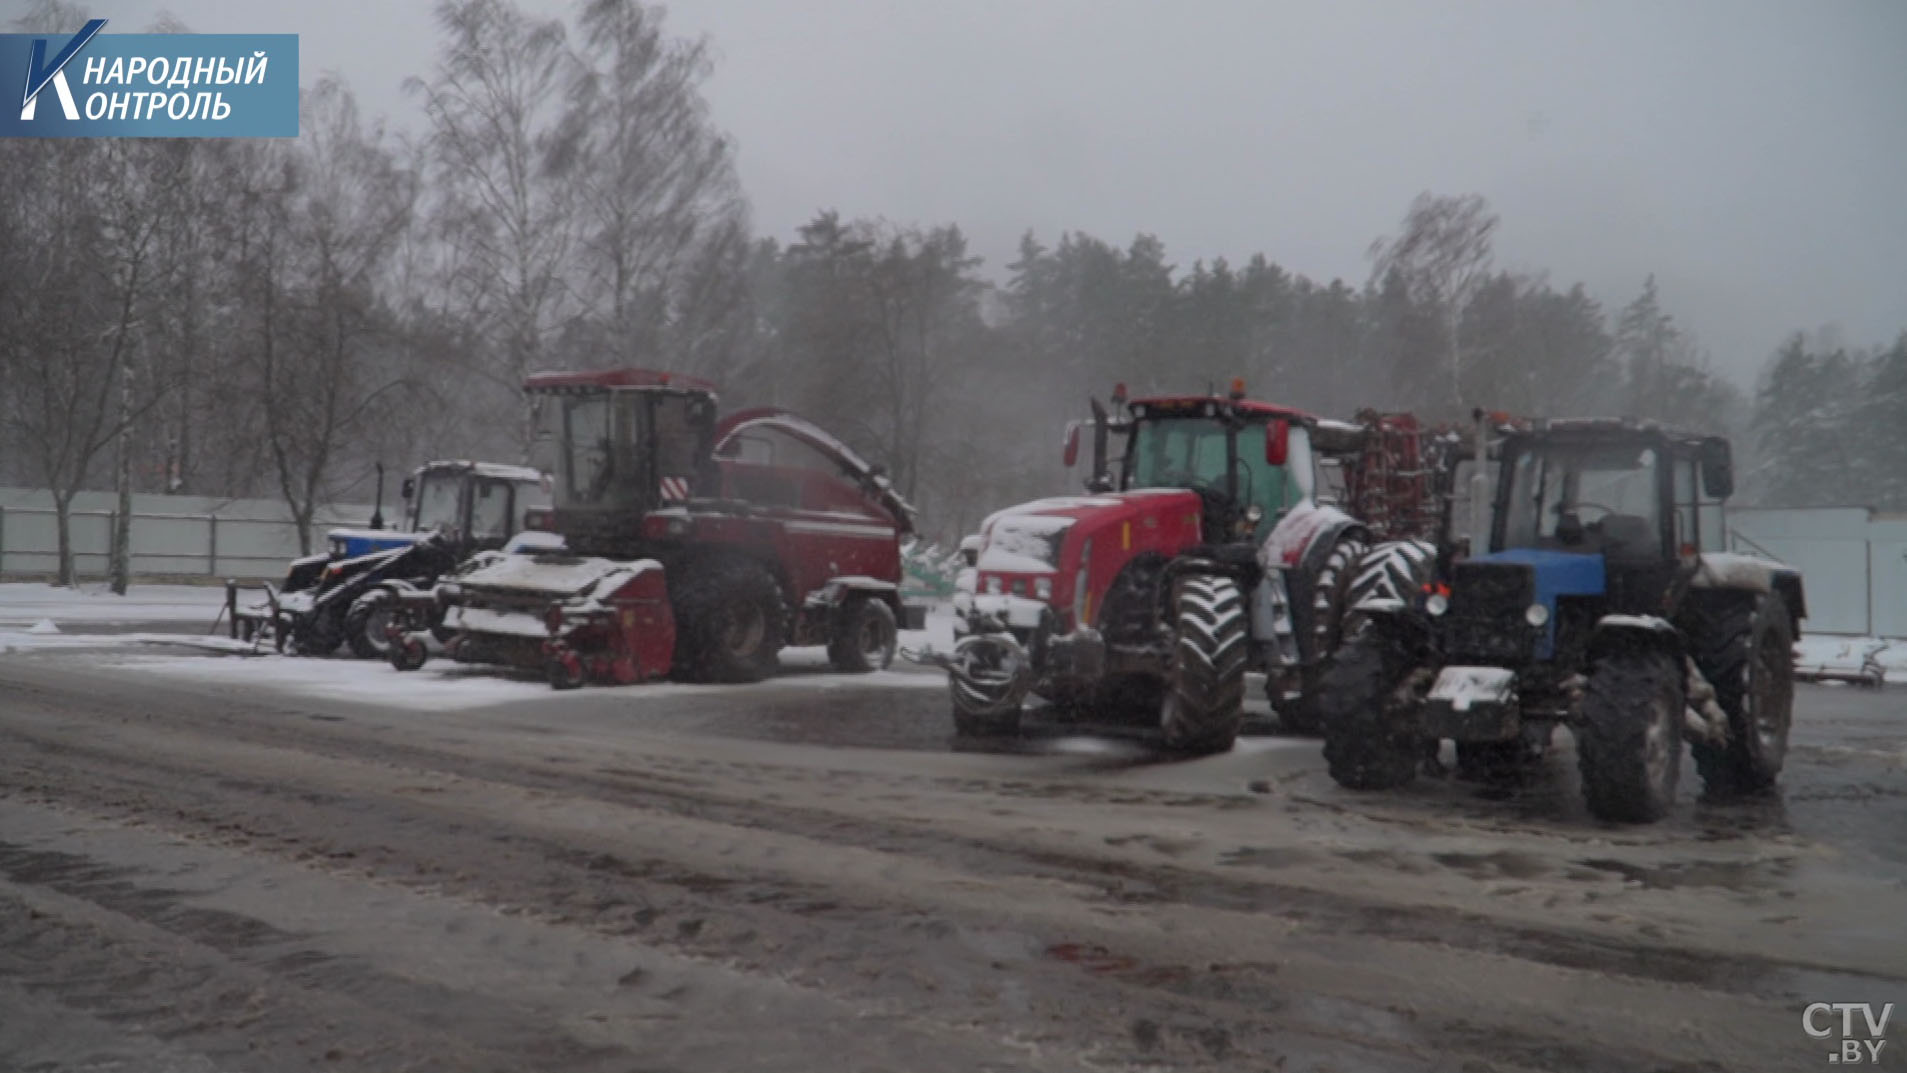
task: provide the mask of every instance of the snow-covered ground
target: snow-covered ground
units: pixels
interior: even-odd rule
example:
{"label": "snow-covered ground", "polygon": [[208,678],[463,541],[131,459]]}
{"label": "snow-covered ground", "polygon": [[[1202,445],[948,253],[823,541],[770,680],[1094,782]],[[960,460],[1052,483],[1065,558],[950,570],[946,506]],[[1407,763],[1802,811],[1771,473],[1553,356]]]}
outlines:
{"label": "snow-covered ground", "polygon": [[65,632],[70,625],[100,625],[134,623],[176,623],[195,624],[209,628],[226,600],[222,586],[162,585],[134,585],[125,596],[114,595],[105,583],[89,583],[71,589],[36,583],[0,583],[0,631],[31,627],[48,620]]}
{"label": "snow-covered ground", "polygon": [[[223,599],[222,589],[145,585],[122,599],[99,587],[76,591],[29,584],[0,585],[0,653],[57,649],[99,649],[112,666],[169,678],[266,686],[289,694],[362,701],[415,710],[458,710],[512,702],[549,701],[568,694],[555,694],[540,676],[497,667],[460,665],[438,657],[417,672],[399,673],[384,662],[285,656],[245,643],[197,633],[97,632],[96,627],[122,622],[210,624]],[[897,658],[894,668],[867,676],[830,673],[824,647],[784,649],[779,658],[784,673],[773,680],[781,687],[824,690],[866,685],[913,688],[944,688],[944,674],[913,667]],[[934,610],[922,631],[901,631],[900,645],[915,649],[931,646],[944,651],[951,648],[953,617],[943,609]],[[687,691],[748,690],[752,686],[700,686],[663,682],[626,687],[632,696],[661,696]],[[158,647],[198,649],[200,655],[158,654]],[[218,652],[257,658],[216,658]]]}

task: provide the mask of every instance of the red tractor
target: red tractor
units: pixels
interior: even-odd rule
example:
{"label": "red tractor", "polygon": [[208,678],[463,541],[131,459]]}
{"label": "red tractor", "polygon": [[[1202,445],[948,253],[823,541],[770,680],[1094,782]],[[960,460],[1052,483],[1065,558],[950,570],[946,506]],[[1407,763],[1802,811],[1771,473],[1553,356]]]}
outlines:
{"label": "red tractor", "polygon": [[[1424,509],[1437,468],[1422,457],[1430,439],[1405,415],[1369,416],[1362,425],[1325,421],[1296,410],[1245,398],[1241,380],[1227,395],[1125,399],[1123,385],[1114,392],[1112,414],[1093,401],[1093,473],[1085,496],[1043,499],[998,512],[983,523],[974,594],[958,597],[962,634],[951,656],[926,656],[950,671],[956,731],[964,737],[1015,733],[1029,692],[1065,709],[1159,725],[1168,747],[1185,752],[1222,751],[1231,747],[1240,726],[1247,669],[1265,671],[1270,699],[1288,730],[1315,729],[1315,683],[1337,643],[1354,568],[1371,538],[1400,536],[1437,513]],[[1321,485],[1334,494],[1385,505],[1392,524],[1375,528],[1320,500]],[[1065,451],[1068,466],[1077,460],[1081,425],[1070,428]],[[1108,440],[1123,436],[1122,457],[1109,464]]]}
{"label": "red tractor", "polygon": [[[541,667],[556,688],[572,688],[590,680],[627,683],[666,675],[702,681],[752,681],[772,673],[783,645],[825,645],[837,670],[879,670],[893,658],[901,607],[899,539],[913,528],[913,512],[877,470],[828,433],[793,415],[774,409],[745,410],[718,421],[715,387],[694,378],[642,370],[536,374],[525,383],[554,478],[553,507],[531,523],[563,538],[563,550],[528,554],[489,553],[438,588],[453,659]],[[391,657],[402,670],[422,664],[422,638],[411,635]]]}

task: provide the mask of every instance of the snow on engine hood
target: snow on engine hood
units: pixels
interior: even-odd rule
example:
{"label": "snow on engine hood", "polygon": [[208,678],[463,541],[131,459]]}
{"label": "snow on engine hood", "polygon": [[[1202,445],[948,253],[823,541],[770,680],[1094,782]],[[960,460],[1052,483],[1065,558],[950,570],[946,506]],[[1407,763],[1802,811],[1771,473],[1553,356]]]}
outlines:
{"label": "snow on engine hood", "polygon": [[976,567],[983,572],[1029,573],[1054,573],[1061,543],[1077,529],[1077,540],[1122,522],[1138,523],[1168,515],[1197,514],[1200,506],[1197,494],[1188,490],[1159,488],[1096,495],[1051,497],[1022,504],[995,513],[982,522],[981,533],[986,542]]}
{"label": "snow on engine hood", "polygon": [[1011,513],[995,516],[991,521],[986,544],[978,557],[977,570],[988,572],[1034,574],[1055,572],[1059,561],[1059,548],[1065,533],[1078,519],[1068,516],[1031,513]]}

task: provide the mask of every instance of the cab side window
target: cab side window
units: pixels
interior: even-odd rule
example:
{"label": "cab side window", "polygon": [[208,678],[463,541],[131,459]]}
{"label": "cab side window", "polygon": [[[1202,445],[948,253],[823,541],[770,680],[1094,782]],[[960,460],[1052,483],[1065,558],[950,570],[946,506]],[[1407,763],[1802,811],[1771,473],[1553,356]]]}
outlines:
{"label": "cab side window", "polygon": [[508,482],[493,480],[481,480],[475,483],[471,513],[471,538],[477,541],[503,541],[511,535],[511,512],[512,490]]}

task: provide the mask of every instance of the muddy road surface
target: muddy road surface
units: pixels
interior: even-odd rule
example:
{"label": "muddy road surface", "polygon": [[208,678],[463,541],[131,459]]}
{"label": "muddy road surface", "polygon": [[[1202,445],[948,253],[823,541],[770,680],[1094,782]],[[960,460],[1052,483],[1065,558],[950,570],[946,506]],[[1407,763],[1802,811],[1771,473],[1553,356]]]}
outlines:
{"label": "muddy road surface", "polygon": [[1896,1003],[1879,1067],[1907,1069],[1907,695],[1804,686],[1781,798],[1749,803],[1704,803],[1690,764],[1677,813],[1647,829],[1600,826],[1581,810],[1566,746],[1523,786],[1489,788],[1435,778],[1390,795],[1350,795],[1329,783],[1315,742],[1253,734],[1228,756],[1164,763],[1143,740],[1036,722],[1025,740],[990,752],[953,749],[938,680],[894,671],[858,680],[803,672],[752,688],[661,686],[553,694],[532,683],[416,677],[385,697],[395,671],[339,661],[149,657],[62,649],[0,656],[0,1069],[169,1071],[424,1070],[464,1071],[1489,1070],[1709,1071],[1830,1069],[1843,1047],[1839,1014],[1802,1024],[1810,1003]]}

